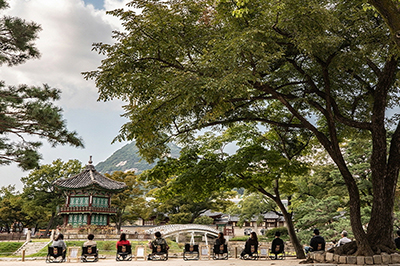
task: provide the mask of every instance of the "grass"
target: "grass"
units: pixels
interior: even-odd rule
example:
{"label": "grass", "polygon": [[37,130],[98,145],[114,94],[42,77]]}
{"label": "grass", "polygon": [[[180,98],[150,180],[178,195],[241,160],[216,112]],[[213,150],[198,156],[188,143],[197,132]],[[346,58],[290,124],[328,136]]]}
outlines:
{"label": "grass", "polygon": [[[100,255],[113,256],[116,254],[116,242],[118,241],[96,241],[99,252]],[[167,240],[168,244],[170,247],[169,253],[178,253],[182,252],[183,247],[182,245],[184,244],[179,244],[173,241]],[[68,248],[69,247],[82,247],[82,246],[85,241],[65,241]],[[47,247],[45,247],[37,253],[26,256],[28,257],[45,257],[47,254]],[[132,248],[132,252],[134,253],[137,245],[143,245],[147,247],[148,241],[131,241]]]}
{"label": "grass", "polygon": [[12,256],[12,254],[16,251],[22,246],[24,242],[0,242],[0,256],[5,257]]}

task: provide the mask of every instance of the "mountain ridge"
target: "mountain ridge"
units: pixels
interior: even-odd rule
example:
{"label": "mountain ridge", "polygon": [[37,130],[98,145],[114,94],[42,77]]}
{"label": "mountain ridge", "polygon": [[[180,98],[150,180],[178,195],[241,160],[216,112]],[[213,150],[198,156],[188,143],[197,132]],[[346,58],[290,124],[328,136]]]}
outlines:
{"label": "mountain ridge", "polygon": [[[109,157],[104,161],[98,163],[95,167],[97,171],[103,174],[107,173],[110,174],[116,171],[124,171],[122,172],[130,171],[134,171],[137,175],[146,170],[153,168],[156,164],[156,162],[150,164],[140,157],[139,150],[136,146],[135,140],[134,141],[125,145],[116,151]],[[181,148],[176,145],[172,143],[168,145],[170,149],[170,156],[175,158],[179,157],[180,149]]]}

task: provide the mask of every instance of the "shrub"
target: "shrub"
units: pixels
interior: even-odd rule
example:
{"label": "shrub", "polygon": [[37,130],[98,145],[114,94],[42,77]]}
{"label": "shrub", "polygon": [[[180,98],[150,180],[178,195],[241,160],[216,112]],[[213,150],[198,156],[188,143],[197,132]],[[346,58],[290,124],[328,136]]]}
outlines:
{"label": "shrub", "polygon": [[104,250],[108,250],[106,251],[112,250],[114,246],[114,242],[104,242],[102,246],[103,251]]}
{"label": "shrub", "polygon": [[169,224],[188,224],[192,218],[192,214],[190,213],[178,213],[176,214],[172,214],[168,217],[170,218]]}
{"label": "shrub", "polygon": [[250,237],[246,236],[236,236],[232,238],[231,237],[230,241],[245,241]]}
{"label": "shrub", "polygon": [[268,230],[265,232],[265,236],[269,238],[274,238],[275,236],[275,232],[279,231],[281,234],[281,238],[284,237],[288,236],[288,232],[286,227],[276,227],[278,228],[273,228]]}
{"label": "shrub", "polygon": [[193,223],[195,224],[208,225],[213,224],[214,220],[210,217],[206,216],[200,216],[200,217],[195,218]]}

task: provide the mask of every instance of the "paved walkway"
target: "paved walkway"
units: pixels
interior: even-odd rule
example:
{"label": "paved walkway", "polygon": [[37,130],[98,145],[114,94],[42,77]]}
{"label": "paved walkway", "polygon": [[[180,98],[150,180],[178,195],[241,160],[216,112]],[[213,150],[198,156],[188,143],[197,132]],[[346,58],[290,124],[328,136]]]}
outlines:
{"label": "paved walkway", "polygon": [[[110,259],[100,260],[95,263],[87,263],[87,265],[100,266],[109,266],[119,264],[117,265],[136,266],[152,265],[155,266],[205,266],[209,265],[222,266],[239,266],[243,265],[260,266],[295,266],[299,265],[304,266],[321,266],[325,265],[334,266],[337,264],[299,264],[301,260],[293,258],[287,258],[284,260],[261,260],[255,261],[235,259],[221,260],[208,260],[188,261],[184,261],[181,259],[169,259],[166,261],[143,261],[145,260],[115,262],[117,261]],[[28,266],[40,266],[49,265],[43,260],[27,260],[26,261],[8,260],[10,261],[4,260],[0,261],[0,266],[18,266],[26,264]],[[80,262],[68,262],[61,265],[70,266],[81,266],[84,264]]]}

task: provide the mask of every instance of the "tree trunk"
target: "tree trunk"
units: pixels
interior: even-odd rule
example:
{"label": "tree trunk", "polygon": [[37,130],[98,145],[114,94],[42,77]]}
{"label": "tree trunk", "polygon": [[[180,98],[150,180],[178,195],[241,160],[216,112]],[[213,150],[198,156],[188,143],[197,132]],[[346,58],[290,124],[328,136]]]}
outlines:
{"label": "tree trunk", "polygon": [[55,217],[55,213],[52,213],[51,219],[49,220],[45,233],[45,237],[47,237],[47,235],[48,235],[51,228],[53,224]]}
{"label": "tree trunk", "polygon": [[400,18],[399,14],[400,10],[399,3],[398,5],[397,1],[391,0],[369,0],[369,3],[375,7],[381,15],[390,29],[393,40],[394,40],[399,48],[400,48]]}
{"label": "tree trunk", "polygon": [[303,247],[297,237],[291,215],[288,213],[285,207],[281,201],[279,199],[279,202],[276,202],[281,210],[284,217],[286,221],[289,235],[291,243],[292,243],[295,250],[297,259],[305,259],[306,257],[304,252]]}
{"label": "tree trunk", "polygon": [[122,213],[119,213],[117,218],[116,221],[116,227],[118,232],[121,232],[122,222]]}
{"label": "tree trunk", "polygon": [[268,192],[264,189],[260,187],[258,189],[261,193],[275,201],[278,206],[280,209],[286,221],[290,240],[295,250],[297,258],[300,259],[305,259],[306,257],[304,252],[303,247],[297,237],[291,215],[288,213],[286,208],[282,202],[280,198],[279,187],[279,181],[277,178],[275,181],[275,186],[274,190],[275,192],[275,196]]}
{"label": "tree trunk", "polygon": [[392,56],[386,63],[382,71],[378,76],[379,80],[373,95],[374,100],[371,119],[372,147],[371,164],[371,179],[373,191],[373,202],[370,221],[368,226],[367,237],[371,246],[376,254],[391,249],[394,247],[392,231],[393,233],[393,212],[395,192],[399,170],[399,148],[400,130],[398,125],[392,137],[391,144],[388,157],[387,142],[387,134],[385,126],[385,114],[387,103],[387,97],[389,89],[392,85],[396,78],[396,74],[398,71],[398,59]]}

